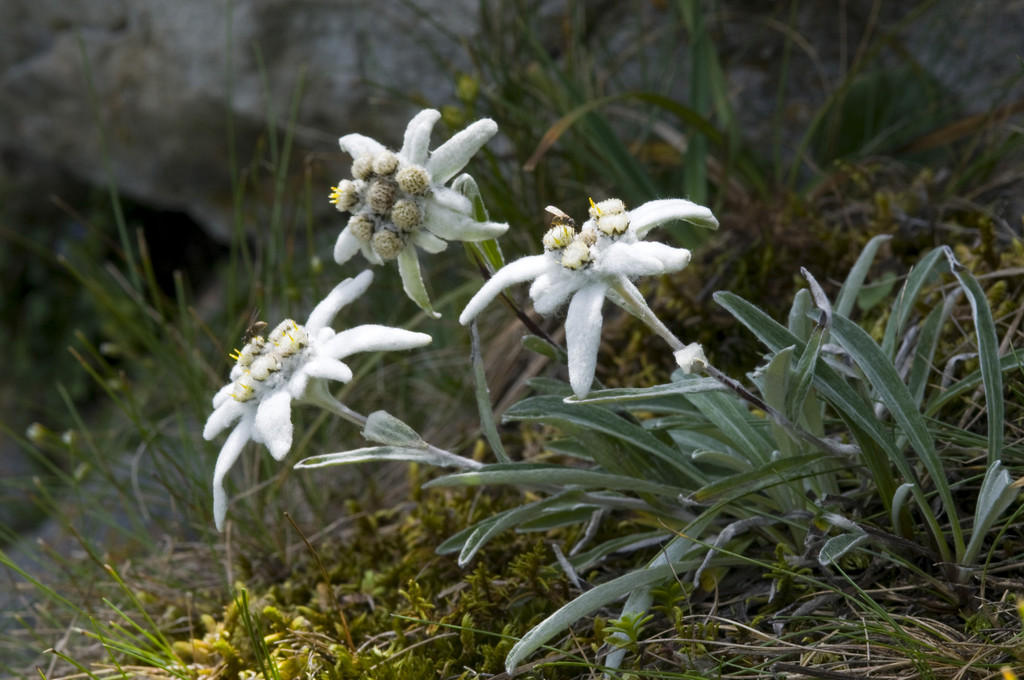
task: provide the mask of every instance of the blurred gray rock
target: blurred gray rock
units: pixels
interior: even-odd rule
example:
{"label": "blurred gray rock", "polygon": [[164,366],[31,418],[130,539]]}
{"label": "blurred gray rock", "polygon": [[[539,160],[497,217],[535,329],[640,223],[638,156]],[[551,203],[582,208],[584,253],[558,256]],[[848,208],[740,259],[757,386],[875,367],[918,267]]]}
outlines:
{"label": "blurred gray rock", "polygon": [[[456,38],[472,33],[477,24],[477,0],[429,0],[424,2],[378,1],[237,0],[232,3],[207,0],[5,0],[0,5],[0,152],[5,160],[1,167],[50,167],[55,172],[68,171],[88,184],[103,186],[107,181],[100,131],[105,135],[112,175],[124,196],[159,208],[182,210],[221,237],[228,233],[232,205],[227,126],[229,111],[235,124],[239,167],[251,162],[257,138],[267,130],[268,104],[283,131],[291,98],[303,72],[302,104],[295,140],[301,149],[334,151],[338,135],[351,131],[402,130],[413,106],[396,103],[393,92],[434,102],[450,99],[453,85],[440,63],[458,64],[465,51]],[[87,55],[92,87],[84,66]]]}

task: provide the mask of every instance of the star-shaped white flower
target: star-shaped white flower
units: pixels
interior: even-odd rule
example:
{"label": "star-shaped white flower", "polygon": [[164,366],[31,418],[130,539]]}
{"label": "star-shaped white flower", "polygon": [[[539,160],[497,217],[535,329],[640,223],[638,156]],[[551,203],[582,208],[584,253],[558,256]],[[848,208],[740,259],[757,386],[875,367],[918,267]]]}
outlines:
{"label": "star-shaped white flower", "polygon": [[203,435],[209,441],[238,420],[219,453],[214,474],[214,514],[217,528],[222,529],[227,507],[223,480],[249,440],[265,444],[275,459],[282,460],[291,448],[293,436],[291,406],[293,401],[316,404],[334,411],[348,411],[327,392],[325,380],[348,382],[353,376],[351,369],[340,360],[358,352],[413,349],[431,342],[430,335],[379,325],[363,325],[336,333],[329,325],[340,309],[361,296],[372,282],[373,274],[368,270],[340,283],[314,309],[304,325],[286,319],[266,337],[256,336],[235,355],[236,363],[230,374],[231,382],[218,391],[213,400],[214,410],[205,424]]}
{"label": "star-shaped white flower", "polygon": [[460,323],[468,325],[504,288],[533,279],[529,292],[537,312],[548,316],[570,300],[565,324],[570,384],[576,396],[582,398],[587,394],[594,379],[602,320],[602,308],[605,296],[647,322],[653,315],[631,278],[679,271],[690,262],[689,250],[641,240],[654,227],[672,220],[684,220],[704,227],[717,228],[718,222],[709,209],[683,199],[654,200],[628,212],[620,199],[608,199],[590,207],[590,218],[577,233],[571,219],[556,209],[548,209],[557,215],[544,239],[545,253],[524,257],[501,268],[472,298],[460,316]]}
{"label": "star-shaped white flower", "polygon": [[430,253],[439,253],[447,247],[446,241],[481,241],[496,238],[507,230],[509,225],[476,219],[472,200],[455,188],[467,183],[457,178],[452,188],[445,186],[497,131],[496,123],[489,119],[479,120],[454,136],[432,152],[428,152],[431,132],[441,113],[428,108],[415,116],[406,129],[402,148],[397,154],[371,138],[358,134],[350,134],[340,138],[341,149],[353,156],[352,179],[342,180],[329,197],[339,211],[352,213],[348,223],[337,239],[334,251],[335,260],[341,265],[359,251],[373,264],[396,258],[406,294],[426,312],[435,316],[421,276],[416,246]]}

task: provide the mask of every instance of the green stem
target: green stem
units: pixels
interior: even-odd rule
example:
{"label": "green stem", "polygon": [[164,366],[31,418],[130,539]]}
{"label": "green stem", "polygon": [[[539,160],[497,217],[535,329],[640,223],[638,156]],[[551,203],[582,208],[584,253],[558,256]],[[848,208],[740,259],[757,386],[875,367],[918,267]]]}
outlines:
{"label": "green stem", "polygon": [[621,298],[620,305],[628,312],[645,323],[656,334],[668,343],[673,352],[682,350],[685,346],[652,311],[644,299],[633,285],[625,286],[622,281],[616,281],[610,286]]}

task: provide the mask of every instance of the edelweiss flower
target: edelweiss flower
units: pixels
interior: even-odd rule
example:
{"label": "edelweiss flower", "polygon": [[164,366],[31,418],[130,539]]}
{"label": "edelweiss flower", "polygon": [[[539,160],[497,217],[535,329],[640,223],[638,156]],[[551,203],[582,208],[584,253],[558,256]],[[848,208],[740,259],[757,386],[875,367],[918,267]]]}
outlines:
{"label": "edelweiss flower", "polygon": [[214,473],[214,511],[217,528],[222,529],[227,507],[223,481],[248,440],[265,444],[275,459],[280,460],[286,456],[292,444],[291,404],[294,400],[316,404],[336,412],[348,410],[328,393],[324,380],[350,381],[354,375],[341,359],[358,352],[409,349],[424,346],[431,341],[430,335],[379,325],[363,325],[337,333],[328,325],[340,309],[362,295],[373,279],[372,271],[365,271],[353,279],[347,279],[334,288],[314,309],[304,326],[289,319],[281,323],[266,337],[256,336],[233,356],[237,361],[230,374],[231,381],[213,397],[214,410],[206,422],[203,435],[208,441],[239,420],[220,451]]}
{"label": "edelweiss flower", "polygon": [[340,138],[341,149],[353,156],[352,179],[342,181],[332,189],[330,200],[340,212],[350,212],[351,216],[335,245],[334,256],[339,265],[345,263],[359,250],[374,265],[396,258],[406,294],[425,311],[435,316],[422,280],[415,245],[433,254],[444,251],[448,240],[477,241],[492,239],[504,233],[509,225],[475,220],[472,201],[460,192],[445,186],[497,131],[497,125],[490,118],[477,121],[433,151],[428,153],[431,132],[441,113],[427,109],[415,116],[406,129],[402,149],[396,154],[373,139],[355,133]]}
{"label": "edelweiss flower", "polygon": [[620,199],[609,199],[596,204],[591,201],[590,218],[577,233],[574,222],[558,209],[548,208],[557,215],[543,240],[545,252],[540,255],[524,257],[503,267],[488,280],[470,301],[460,316],[460,323],[467,324],[506,287],[533,279],[529,292],[537,312],[549,316],[571,298],[565,323],[570,383],[576,396],[582,398],[589,390],[594,378],[602,319],[601,309],[606,296],[636,316],[650,322],[653,315],[630,278],[680,271],[690,260],[689,250],[641,240],[654,226],[676,219],[715,229],[719,225],[709,209],[682,199],[654,200],[628,212]]}

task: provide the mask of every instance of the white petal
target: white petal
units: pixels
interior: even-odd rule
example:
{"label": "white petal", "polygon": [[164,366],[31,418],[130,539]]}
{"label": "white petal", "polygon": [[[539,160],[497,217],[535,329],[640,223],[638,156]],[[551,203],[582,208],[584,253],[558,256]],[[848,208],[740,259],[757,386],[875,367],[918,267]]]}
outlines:
{"label": "white petal", "polygon": [[466,197],[472,203],[484,203],[479,188],[472,176],[467,173],[463,173],[454,179],[450,186],[452,190]]}
{"label": "white petal", "polygon": [[324,355],[339,359],[361,352],[405,350],[421,347],[430,343],[432,339],[430,335],[382,325],[369,324],[360,326],[340,332],[320,349]]}
{"label": "white petal", "polygon": [[585,272],[566,270],[562,265],[557,265],[538,277],[530,289],[530,296],[536,311],[543,316],[548,316],[560,308],[572,294],[593,282],[593,277],[588,276]]}
{"label": "white petal", "polygon": [[373,139],[360,134],[349,134],[340,138],[339,142],[341,149],[353,157],[353,159],[365,154],[376,155],[387,149],[382,144]]}
{"label": "white petal", "polygon": [[404,292],[412,300],[426,313],[434,318],[439,318],[440,314],[434,311],[431,305],[428,294],[422,279],[418,258],[415,247],[408,247],[399,252],[398,263],[399,272],[403,283]]}
{"label": "white petal", "polygon": [[291,421],[291,410],[292,396],[287,390],[278,389],[263,398],[258,407],[253,428],[252,439],[257,442],[265,444],[273,457],[277,460],[282,460],[287,454],[291,447],[293,435],[293,425]]}
{"label": "white petal", "polygon": [[[253,405],[248,405],[248,402],[241,402],[229,397],[229,400],[222,402],[211,414],[206,422],[203,432],[203,437],[208,441],[215,437],[226,428],[245,414],[246,410],[251,409]],[[231,388],[232,384],[226,387]]]}
{"label": "white petal", "polygon": [[320,329],[327,327],[337,314],[340,309],[362,296],[373,281],[373,271],[365,270],[356,277],[346,279],[337,285],[312,311],[305,325],[306,332],[311,335],[319,334]]}
{"label": "white petal", "polygon": [[451,179],[467,164],[470,159],[498,130],[497,124],[492,119],[482,119],[474,123],[451,138],[431,154],[426,166],[435,184],[445,184]]}
{"label": "white petal", "polygon": [[303,365],[301,369],[294,372],[285,385],[283,389],[285,390],[292,396],[293,400],[298,400],[303,399],[307,392],[307,387],[313,377],[308,370],[309,363],[315,359],[310,359]]}
{"label": "white petal", "polygon": [[439,111],[431,109],[427,109],[422,111],[411,120],[406,129],[402,148],[399,155],[408,162],[417,165],[424,166],[427,162],[429,143],[433,127],[441,115]]}
{"label": "white petal", "polygon": [[227,473],[234,464],[245,445],[249,441],[251,433],[252,416],[250,413],[232,432],[227,439],[221,449],[216,462],[213,481],[214,518],[217,529],[222,531],[227,509],[227,499],[223,483]]}
{"label": "white petal", "polygon": [[378,265],[382,265],[383,261],[370,246],[370,244],[363,242],[356,238],[346,226],[339,235],[334,248],[334,258],[337,263],[343,264],[353,257],[356,252],[361,251],[365,259],[372,264]]}
{"label": "white petal", "polygon": [[352,371],[347,365],[340,361],[326,356],[322,356],[313,358],[304,365],[303,370],[309,377],[333,380],[344,383],[351,381],[353,377]]}
{"label": "white petal", "polygon": [[[412,242],[427,252],[432,254],[436,254],[442,252],[447,249],[447,242],[441,238],[423,229],[415,232],[412,237]],[[405,249],[415,253],[414,247]],[[405,252],[405,250],[399,256],[399,260]]]}
{"label": "white petal", "polygon": [[630,223],[639,238],[643,238],[651,229],[666,222],[674,220],[683,220],[702,227],[717,229],[719,224],[709,208],[705,207],[684,199],[662,199],[648,202],[634,209],[629,212]]}
{"label": "white petal", "polygon": [[[223,386],[214,396],[212,400],[212,404],[215,409],[220,407],[230,396],[234,388],[234,378],[233,376],[232,381]],[[241,368],[236,365],[232,367],[232,373],[234,373],[234,368]]]}
{"label": "white petal", "polygon": [[612,274],[630,277],[658,275],[681,270],[690,262],[691,254],[689,250],[681,248],[674,248],[658,242],[641,242],[631,244],[619,243],[614,244],[602,253],[597,268],[602,274]]}
{"label": "white petal", "polygon": [[427,206],[429,210],[431,202],[436,204],[435,208],[441,208],[446,211],[457,212],[464,216],[471,216],[473,212],[472,202],[467,196],[448,187],[435,187]]}
{"label": "white petal", "polygon": [[501,268],[482,286],[469,302],[460,315],[459,320],[462,325],[466,325],[474,318],[506,287],[535,278],[551,266],[561,267],[550,258],[548,254],[523,257]]}
{"label": "white petal", "polygon": [[351,233],[348,227],[345,227],[339,235],[334,248],[334,259],[339,264],[343,264],[353,257],[361,248],[362,242]]}
{"label": "white petal", "polygon": [[[508,228],[507,224],[486,221],[480,222],[471,216],[472,206],[465,197],[452,191],[439,189],[435,191],[434,200],[427,201],[425,205],[424,225],[426,229],[447,240],[470,241],[479,241],[500,237]],[[451,199],[449,194],[463,200],[459,201]],[[458,205],[463,201],[467,203],[463,206]]]}
{"label": "white petal", "polygon": [[364,258],[371,264],[380,266],[384,264],[384,261],[372,247],[370,243],[364,243],[360,242],[360,249]]}
{"label": "white petal", "polygon": [[602,283],[597,283],[582,289],[574,296],[569,305],[565,325],[570,383],[574,393],[579,398],[584,398],[589,391],[594,378],[601,335],[602,316],[601,311],[605,296],[606,286]]}
{"label": "white petal", "polygon": [[324,327],[313,333],[309,333],[311,340],[311,344],[322,344],[326,342],[335,335],[334,329],[329,327]]}

